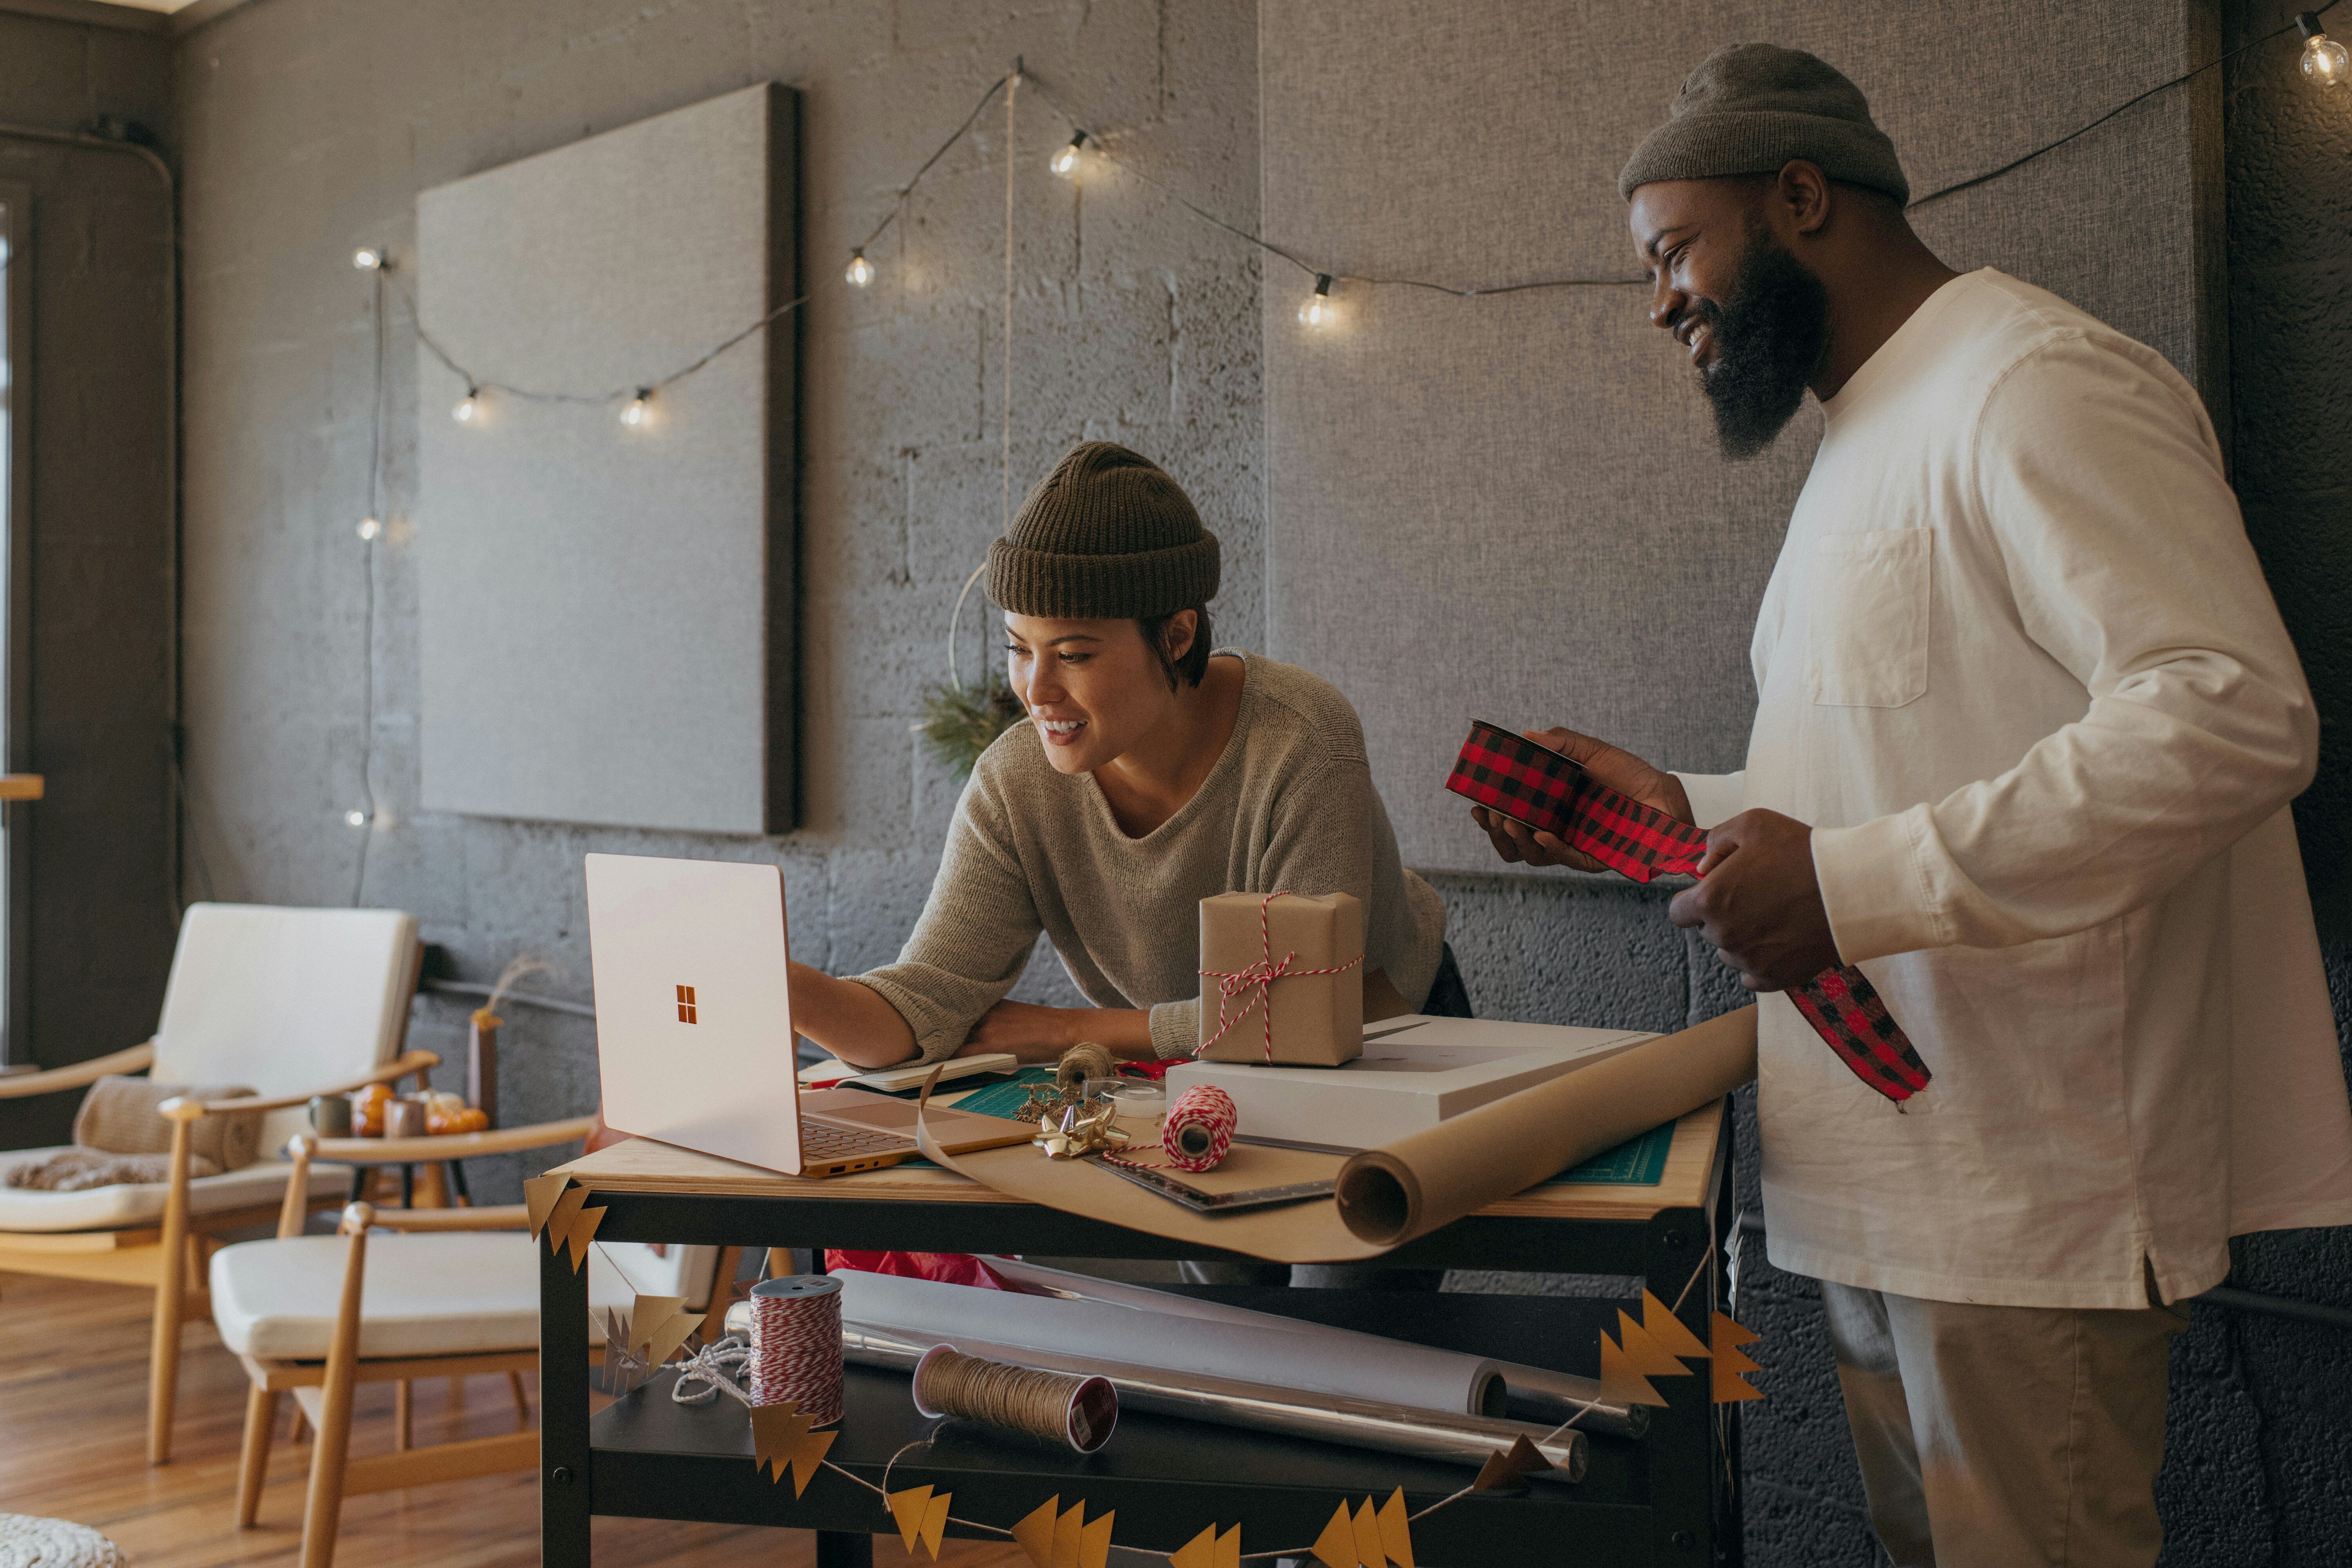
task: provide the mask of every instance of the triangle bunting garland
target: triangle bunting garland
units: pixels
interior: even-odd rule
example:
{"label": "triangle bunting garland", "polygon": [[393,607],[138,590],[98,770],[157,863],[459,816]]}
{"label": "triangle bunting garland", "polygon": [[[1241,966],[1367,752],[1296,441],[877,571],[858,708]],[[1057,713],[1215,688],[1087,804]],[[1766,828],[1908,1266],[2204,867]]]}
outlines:
{"label": "triangle bunting garland", "polygon": [[1711,1325],[1712,1366],[1711,1398],[1716,1404],[1764,1398],[1762,1391],[1743,1381],[1743,1373],[1760,1371],[1760,1365],[1741,1352],[1740,1346],[1757,1342],[1761,1336],[1719,1311],[1712,1313]]}
{"label": "triangle bunting garland", "polygon": [[934,1494],[932,1487],[926,1485],[887,1495],[886,1501],[900,1531],[904,1548],[911,1556],[919,1539],[937,1562],[950,1502],[950,1493]]}
{"label": "triangle bunting garland", "polygon": [[1240,1568],[1240,1527],[1236,1524],[1221,1536],[1213,1522],[1171,1556],[1171,1568]]}
{"label": "triangle bunting garland", "polygon": [[1057,1493],[1010,1529],[1012,1537],[1035,1568],[1107,1568],[1116,1510],[1089,1521],[1086,1520],[1084,1501],[1060,1511]]}
{"label": "triangle bunting garland", "polygon": [[1313,1556],[1327,1568],[1387,1568],[1391,1563],[1398,1568],[1414,1568],[1407,1510],[1400,1487],[1386,1503],[1376,1507],[1368,1496],[1352,1511],[1343,1499],[1311,1550]]}
{"label": "triangle bunting garland", "polygon": [[588,1189],[572,1184],[569,1176],[551,1175],[530,1179],[525,1184],[527,1212],[534,1239],[544,1234],[551,1249],[559,1252],[569,1247],[575,1274],[584,1264],[588,1247],[606,1211],[602,1208],[585,1209]]}
{"label": "triangle bunting garland", "polygon": [[796,1499],[803,1494],[838,1435],[835,1431],[813,1432],[814,1418],[800,1414],[793,1402],[750,1407],[750,1417],[755,1442],[756,1468],[770,1472],[772,1480],[781,1481],[787,1468],[792,1471]]}
{"label": "triangle bunting garland", "polygon": [[1711,1353],[1709,1347],[1682,1323],[1656,1296],[1645,1289],[1642,1298],[1642,1325],[1645,1333],[1673,1356],[1686,1359],[1707,1359]]}
{"label": "triangle bunting garland", "polygon": [[[1550,1463],[1526,1436],[1520,1435],[1508,1451],[1497,1450],[1489,1456],[1472,1485],[1472,1490],[1486,1490],[1516,1484],[1520,1476],[1550,1468]],[[1402,1502],[1392,1499],[1402,1512]]]}

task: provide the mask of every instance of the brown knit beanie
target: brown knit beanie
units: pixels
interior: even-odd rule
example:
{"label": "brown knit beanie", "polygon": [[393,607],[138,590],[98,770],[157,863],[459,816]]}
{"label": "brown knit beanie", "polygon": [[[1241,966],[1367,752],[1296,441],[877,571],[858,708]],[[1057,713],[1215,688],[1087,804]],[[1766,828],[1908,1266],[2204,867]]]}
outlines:
{"label": "brown knit beanie", "polygon": [[1811,160],[1831,179],[1881,191],[1903,205],[1910,191],[1891,140],[1874,121],[1864,96],[1849,79],[1810,53],[1760,43],[1718,47],[1692,70],[1669,107],[1667,122],[1646,136],[1620,174],[1619,188],[1627,200],[1642,184],[1776,172],[1794,159]]}
{"label": "brown knit beanie", "polygon": [[1219,584],[1220,547],[1182,490],[1163,470],[1134,452],[1112,442],[1087,442],[1074,448],[1028,496],[1005,535],[993,542],[989,552],[987,591],[992,600],[1012,614],[1049,618],[1145,618],[1207,604]]}

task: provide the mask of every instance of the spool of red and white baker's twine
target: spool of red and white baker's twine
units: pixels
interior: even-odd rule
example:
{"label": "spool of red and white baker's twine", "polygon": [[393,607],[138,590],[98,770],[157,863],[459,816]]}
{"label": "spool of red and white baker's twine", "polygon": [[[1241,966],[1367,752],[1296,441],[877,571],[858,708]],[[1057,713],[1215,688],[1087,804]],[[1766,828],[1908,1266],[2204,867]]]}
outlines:
{"label": "spool of red and white baker's twine", "polygon": [[1162,1128],[1161,1150],[1168,1157],[1165,1164],[1151,1164],[1105,1154],[1113,1163],[1141,1169],[1172,1168],[1195,1173],[1209,1171],[1222,1162],[1231,1149],[1237,1123],[1236,1106],[1223,1091],[1210,1085],[1194,1085],[1179,1095],[1169,1110]]}
{"label": "spool of red and white baker's twine", "polygon": [[792,1276],[764,1281],[753,1287],[751,1347],[748,1365],[753,1405],[765,1405],[789,1401],[821,1426],[839,1420],[843,1413],[844,1364],[841,1318],[841,1281],[826,1276]]}

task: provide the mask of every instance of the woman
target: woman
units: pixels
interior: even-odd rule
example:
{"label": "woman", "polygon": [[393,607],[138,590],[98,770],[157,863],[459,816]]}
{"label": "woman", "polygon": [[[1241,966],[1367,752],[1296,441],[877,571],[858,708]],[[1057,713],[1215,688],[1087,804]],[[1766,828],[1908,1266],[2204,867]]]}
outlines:
{"label": "woman", "polygon": [[[1444,909],[1433,889],[1401,865],[1393,834],[1370,780],[1360,723],[1344,697],[1305,669],[1211,647],[1207,604],[1218,587],[1219,547],[1180,488],[1159,468],[1122,447],[1097,441],[1077,447],[1031,495],[988,559],[988,595],[1003,609],[1010,681],[1030,714],[983,753],[961,798],[926,910],[896,963],[848,979],[793,964],[790,994],[796,1029],[849,1063],[869,1068],[987,1050],[1042,1062],[1087,1039],[1134,1058],[1190,1057],[1198,1043],[1197,902],[1226,891],[1352,894],[1365,905],[1367,1016],[1424,1009],[1467,1013],[1444,938]],[[1004,1001],[1043,930],[1092,1007],[1056,1008]]]}

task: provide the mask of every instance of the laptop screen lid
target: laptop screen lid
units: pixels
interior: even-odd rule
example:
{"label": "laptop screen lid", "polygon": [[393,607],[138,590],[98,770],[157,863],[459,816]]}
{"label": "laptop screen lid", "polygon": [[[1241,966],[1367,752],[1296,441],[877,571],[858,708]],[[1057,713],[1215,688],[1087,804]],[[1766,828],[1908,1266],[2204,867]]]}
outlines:
{"label": "laptop screen lid", "polygon": [[591,853],[585,861],[603,1106],[613,1129],[792,1174],[802,1171],[782,874],[775,866]]}

